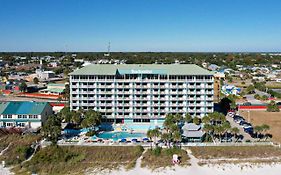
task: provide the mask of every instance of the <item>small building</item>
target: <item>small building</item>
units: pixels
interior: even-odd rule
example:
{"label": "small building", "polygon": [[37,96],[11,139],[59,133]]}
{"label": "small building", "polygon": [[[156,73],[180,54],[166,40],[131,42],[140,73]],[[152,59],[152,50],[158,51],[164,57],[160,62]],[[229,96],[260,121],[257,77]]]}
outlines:
{"label": "small building", "polygon": [[254,76],[251,78],[254,80],[262,81],[265,81],[265,75],[258,74]]}
{"label": "small building", "polygon": [[52,108],[49,103],[45,102],[26,102],[12,101],[10,102],[0,102],[0,126],[3,127],[15,127],[30,128],[35,129],[41,127],[45,121],[46,121],[48,116],[53,114],[53,112]]}
{"label": "small building", "polygon": [[40,93],[52,95],[62,95],[64,92],[65,88],[65,84],[55,84],[51,83],[47,85],[47,89],[44,89],[40,90]]}
{"label": "small building", "polygon": [[41,80],[47,80],[51,78],[55,78],[55,73],[52,71],[44,71],[40,69],[37,69],[36,72],[37,77]]}
{"label": "small building", "polygon": [[202,142],[204,138],[205,134],[205,132],[201,130],[201,126],[199,125],[197,125],[193,123],[185,123],[183,127],[182,128],[183,133],[182,134],[183,140],[189,142]]}
{"label": "small building", "polygon": [[221,92],[227,96],[230,95],[237,95],[235,96],[240,95],[241,91],[242,91],[241,88],[239,88],[233,85],[229,85],[225,84],[227,85],[223,85],[221,91]]}
{"label": "small building", "polygon": [[219,66],[215,64],[212,64],[208,66],[208,69],[212,71],[215,71],[219,69],[220,67]]}

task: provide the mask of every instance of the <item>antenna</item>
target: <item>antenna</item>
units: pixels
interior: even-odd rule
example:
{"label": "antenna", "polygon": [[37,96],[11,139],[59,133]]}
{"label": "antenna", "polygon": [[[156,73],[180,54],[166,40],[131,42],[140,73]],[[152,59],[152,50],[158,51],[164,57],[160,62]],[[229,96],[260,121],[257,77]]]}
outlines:
{"label": "antenna", "polygon": [[108,56],[110,56],[110,45],[111,43],[109,41],[108,46]]}
{"label": "antenna", "polygon": [[105,57],[109,57],[110,55],[110,42],[108,42],[107,53],[104,53],[104,55]]}

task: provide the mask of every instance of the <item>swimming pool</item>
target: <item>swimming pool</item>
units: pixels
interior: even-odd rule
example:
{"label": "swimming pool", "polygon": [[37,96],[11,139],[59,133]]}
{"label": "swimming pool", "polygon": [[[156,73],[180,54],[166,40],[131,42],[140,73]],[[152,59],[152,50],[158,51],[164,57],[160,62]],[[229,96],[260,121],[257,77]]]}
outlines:
{"label": "swimming pool", "polygon": [[98,138],[109,139],[117,140],[127,138],[131,139],[134,138],[143,138],[147,136],[143,133],[136,133],[120,132],[104,132],[97,135]]}

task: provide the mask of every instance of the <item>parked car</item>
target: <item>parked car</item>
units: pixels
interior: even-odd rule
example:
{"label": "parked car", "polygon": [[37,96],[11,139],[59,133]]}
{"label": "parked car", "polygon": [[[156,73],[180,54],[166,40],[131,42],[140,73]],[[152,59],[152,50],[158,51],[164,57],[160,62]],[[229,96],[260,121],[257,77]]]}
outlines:
{"label": "parked car", "polygon": [[234,122],[238,124],[240,124],[241,121],[245,121],[245,119],[243,118],[236,118],[238,119],[234,119]]}
{"label": "parked car", "polygon": [[232,138],[224,138],[220,141],[223,142],[232,142]]}
{"label": "parked car", "polygon": [[234,112],[230,112],[229,111],[228,116],[233,117],[235,116],[235,113]]}
{"label": "parked car", "polygon": [[249,126],[250,125],[251,127],[251,124],[247,122],[242,120],[239,124],[240,125],[243,127],[245,126]]}
{"label": "parked car", "polygon": [[246,102],[242,104],[246,106],[250,106],[253,105],[249,102]]}
{"label": "parked car", "polygon": [[249,128],[253,126],[249,123],[246,123],[241,126],[244,128]]}
{"label": "parked car", "polygon": [[247,127],[249,128],[244,128],[244,131],[249,134],[252,135],[253,133],[253,127]]}

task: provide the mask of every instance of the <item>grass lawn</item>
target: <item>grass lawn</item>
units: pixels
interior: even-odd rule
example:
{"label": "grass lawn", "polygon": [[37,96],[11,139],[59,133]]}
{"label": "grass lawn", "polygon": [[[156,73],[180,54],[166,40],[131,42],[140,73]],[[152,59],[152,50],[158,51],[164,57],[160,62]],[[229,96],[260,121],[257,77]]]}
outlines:
{"label": "grass lawn", "polygon": [[185,151],[181,149],[175,148],[173,148],[169,149],[162,149],[154,150],[148,149],[143,156],[141,167],[147,167],[151,169],[156,169],[156,168],[172,166],[172,158],[173,154],[178,154],[181,159],[181,163],[180,165],[184,166],[189,165],[189,159],[190,159]]}
{"label": "grass lawn", "polygon": [[[250,114],[250,121],[254,126],[259,125],[266,124],[270,126],[270,128],[269,133],[272,134],[273,138],[272,138],[274,142],[278,142],[281,143],[281,112],[275,112],[257,111],[250,111],[249,116]],[[248,112],[246,111],[240,111],[239,113],[247,120],[248,120]]]}
{"label": "grass lawn", "polygon": [[53,146],[49,146],[38,151],[31,160],[22,165],[22,167],[18,166],[12,170],[18,174],[30,174],[30,172],[35,172],[39,174],[46,174],[50,175],[55,174],[83,174],[88,171],[92,168],[105,169],[114,169],[123,166],[127,168],[134,167],[136,159],[142,154],[144,148],[137,146],[133,147],[114,147],[116,146],[109,147],[103,146],[99,147],[75,146],[63,146],[59,147]]}
{"label": "grass lawn", "polygon": [[25,136],[17,135],[9,135],[1,137],[0,144],[0,149],[2,150],[4,149],[10,144],[9,148],[8,148],[2,156],[0,156],[0,161],[5,160],[7,165],[15,165],[20,163],[28,158],[31,153],[32,155],[33,149],[31,148],[31,144],[37,140],[40,140],[40,136],[30,135],[23,135]]}
{"label": "grass lawn", "polygon": [[190,147],[190,149],[195,157],[199,159],[219,159],[223,158],[230,159],[238,159],[257,158],[270,158],[274,157],[277,158],[281,158],[281,149],[276,147],[270,146],[220,146],[216,146],[212,147]]}

